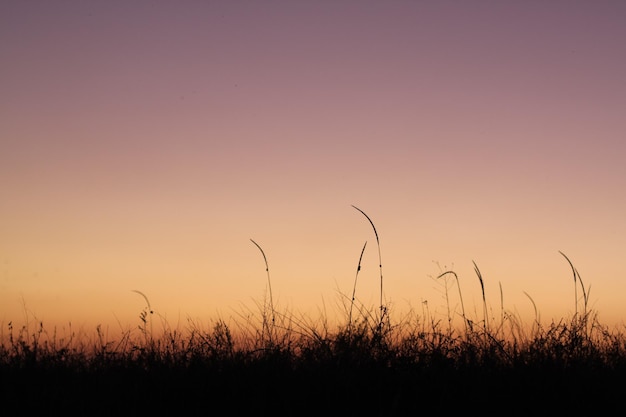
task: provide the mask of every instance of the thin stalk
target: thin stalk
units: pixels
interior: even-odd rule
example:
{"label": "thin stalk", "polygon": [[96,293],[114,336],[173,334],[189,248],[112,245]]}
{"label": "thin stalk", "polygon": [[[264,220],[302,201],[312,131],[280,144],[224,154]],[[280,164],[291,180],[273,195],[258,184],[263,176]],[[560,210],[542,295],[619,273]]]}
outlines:
{"label": "thin stalk", "polygon": [[536,305],[534,301],[530,295],[524,291],[524,293],[528,298],[531,302],[533,306],[535,315],[535,323],[534,325],[533,323],[532,330],[534,336],[536,333],[535,329],[535,325],[537,326],[537,331],[540,325],[538,310]]}
{"label": "thin stalk", "polygon": [[370,223],[374,231],[377,243],[379,260],[380,278],[380,301],[381,319],[381,325],[382,327],[382,322],[384,315],[383,292],[383,280],[382,265],[380,245],[379,238],[376,228],[373,222],[369,216],[362,210],[356,206],[352,205],[352,207],[362,213],[367,219]]}
{"label": "thin stalk", "polygon": [[[275,322],[275,315],[272,292],[270,276],[268,262],[265,253],[259,244],[252,239],[250,240],[260,251],[263,257],[265,263],[268,283],[268,288],[270,300],[270,307],[272,318],[272,329],[274,328]],[[268,328],[268,332],[270,336],[271,341],[271,332]]]}
{"label": "thin stalk", "polygon": [[351,301],[350,311],[349,312],[349,329],[351,332],[352,326],[352,313],[355,300],[356,285],[357,283],[358,275],[361,269],[361,263],[364,252],[367,242],[368,241],[366,241],[363,247],[360,255],[356,272]]}
{"label": "thin stalk", "polygon": [[480,271],[478,267],[474,261],[472,261],[474,265],[474,268],[480,282],[482,294],[483,303],[484,321],[484,329],[486,333],[488,330],[488,325],[487,306],[485,292],[484,283],[481,272]]}
{"label": "thin stalk", "polygon": [[503,290],[501,282],[499,282],[500,298],[501,311],[500,309],[501,315],[500,330],[502,330],[504,325],[504,299]]}
{"label": "thin stalk", "polygon": [[579,273],[571,261],[563,252],[559,251],[560,254],[566,259],[570,266],[573,273],[574,284],[575,294],[575,315],[578,316],[578,305],[577,284],[577,280],[580,284],[583,294],[584,311],[584,315],[586,315],[587,309],[588,295],[585,288]]}
{"label": "thin stalk", "polygon": [[[150,315],[149,319],[150,331],[150,340],[152,341],[153,330],[153,326],[152,317],[153,311],[150,304],[148,297],[142,292],[138,290],[131,290],[134,292],[142,296],[146,302],[147,306],[147,311]],[[145,325],[145,318],[146,315],[142,313],[141,318],[144,322]]]}
{"label": "thin stalk", "polygon": [[447,274],[451,274],[455,277],[457,284],[461,306],[462,311],[462,315],[465,328],[466,335],[467,335],[469,331],[465,311],[462,294],[459,281],[458,276],[454,271],[445,271],[436,278],[440,278]]}
{"label": "thin stalk", "polygon": [[[586,290],[580,275],[569,258],[562,252],[559,251],[563,257],[567,260],[572,270],[574,279],[575,293],[575,316],[576,321],[584,326],[586,335],[588,332],[588,300],[589,292]],[[583,315],[579,319],[578,312],[578,305],[577,284],[576,286],[578,280],[583,293]]]}

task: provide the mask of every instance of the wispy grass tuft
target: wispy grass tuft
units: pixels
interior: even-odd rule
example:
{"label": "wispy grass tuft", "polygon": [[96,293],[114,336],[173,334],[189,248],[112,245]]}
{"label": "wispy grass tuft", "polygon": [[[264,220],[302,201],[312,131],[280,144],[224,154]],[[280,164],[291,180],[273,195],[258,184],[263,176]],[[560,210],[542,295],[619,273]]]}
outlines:
{"label": "wispy grass tuft", "polygon": [[[575,289],[582,288],[583,316],[578,310],[578,294],[574,316],[543,326],[536,303],[526,291],[536,314],[529,334],[520,316],[504,310],[504,292],[500,283],[500,323],[488,312],[484,278],[476,263],[472,261],[481,286],[483,326],[473,325],[481,320],[478,308],[467,312],[457,273],[449,269],[437,276],[446,284],[447,325],[422,300],[422,310],[396,320],[393,304],[383,305],[381,264],[381,318],[377,317],[377,305],[365,306],[356,302],[356,287],[367,240],[361,250],[351,294],[341,294],[343,313],[334,324],[328,321],[325,305],[319,317],[299,317],[274,305],[267,258],[261,246],[250,239],[263,255],[267,276],[268,291],[255,310],[246,310],[227,321],[220,319],[205,327],[189,320],[188,326],[172,328],[165,322],[158,338],[152,331],[152,307],[146,294],[134,289],[147,303],[142,312],[141,335],[124,329],[120,336],[111,336],[98,325],[95,339],[76,335],[71,325],[67,334],[47,331],[39,319],[21,326],[0,323],[0,396],[15,404],[27,404],[30,415],[65,413],[69,405],[80,415],[105,415],[117,415],[129,411],[145,414],[206,414],[207,404],[235,404],[242,415],[298,415],[305,407],[310,414],[365,415],[412,415],[441,413],[442,403],[447,413],[460,414],[480,401],[481,411],[495,415],[519,400],[513,414],[526,415],[540,409],[549,414],[607,414],[623,404],[623,386],[615,383],[626,371],[626,337],[622,329],[612,331],[600,324],[588,305],[589,292],[572,262],[564,254],[574,274]],[[464,327],[452,327],[458,307],[450,308],[447,283],[450,275],[456,279]],[[157,394],[159,401],[145,401]],[[481,401],[488,392],[490,401]]]}
{"label": "wispy grass tuft", "polygon": [[[66,411],[68,403],[82,415],[92,415],[96,403],[101,415],[118,415],[130,399],[136,399],[131,409],[150,414],[204,414],[208,403],[235,403],[245,415],[297,414],[305,404],[316,415],[331,409],[342,415],[413,415],[440,411],[444,400],[447,411],[464,412],[487,392],[492,398],[480,406],[491,414],[499,413],[522,395],[525,399],[518,410],[521,416],[538,409],[573,415],[599,413],[599,407],[621,405],[624,389],[616,383],[626,368],[626,338],[622,330],[615,333],[599,323],[590,310],[585,310],[586,333],[582,333],[579,315],[543,326],[540,321],[538,309],[529,294],[536,316],[529,334],[518,314],[502,313],[500,326],[488,325],[484,277],[474,262],[481,285],[484,327],[471,325],[480,320],[480,312],[466,313],[457,273],[445,270],[438,278],[455,277],[465,326],[457,330],[435,318],[423,303],[425,310],[396,320],[394,308],[388,307],[388,324],[382,333],[375,305],[369,307],[356,303],[355,288],[366,243],[362,248],[351,298],[349,293],[340,299],[352,301],[349,314],[345,304],[339,322],[329,323],[324,308],[321,318],[299,317],[264,300],[257,311],[247,311],[228,321],[220,319],[205,327],[190,321],[183,329],[164,325],[163,334],[150,339],[149,350],[142,336],[128,331],[112,337],[99,326],[94,340],[75,335],[71,326],[68,334],[47,331],[40,320],[22,327],[0,324],[0,394],[11,401],[29,404],[29,412],[42,415],[56,409]],[[146,330],[147,315],[154,313],[147,295],[134,289],[145,300],[143,336],[153,335]],[[504,311],[504,295],[500,285],[500,307]],[[269,330],[269,307],[275,320]],[[159,401],[144,401],[157,393]],[[448,315],[457,314],[456,308],[448,308]],[[590,295],[585,287],[584,300]]]}

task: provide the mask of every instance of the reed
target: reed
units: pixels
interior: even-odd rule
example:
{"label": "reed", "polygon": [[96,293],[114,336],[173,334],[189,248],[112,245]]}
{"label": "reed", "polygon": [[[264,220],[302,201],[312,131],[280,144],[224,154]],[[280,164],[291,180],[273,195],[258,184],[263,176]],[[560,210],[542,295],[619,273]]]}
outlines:
{"label": "reed", "polygon": [[360,254],[359,259],[356,270],[355,277],[352,294],[349,313],[349,321],[348,319],[349,327],[349,332],[351,332],[353,323],[352,318],[354,303],[355,303],[356,287],[359,273],[361,269],[361,264],[363,256],[367,244],[367,240],[364,244]]}
{"label": "reed", "polygon": [[[461,312],[463,320],[465,330],[465,334],[467,334],[469,330],[468,327],[468,320],[465,312],[465,308],[459,281],[458,276],[454,271],[450,270],[442,273],[437,277],[438,279],[443,277],[449,274],[453,275],[455,279],[459,294],[459,298],[461,306]],[[449,321],[451,321],[451,317],[449,317]]]}
{"label": "reed", "polygon": [[[458,287],[465,332],[444,331],[438,320],[430,320],[430,328],[424,325],[431,313],[411,315],[398,321],[389,307],[390,325],[383,344],[375,315],[377,305],[370,308],[356,304],[354,295],[359,269],[358,265],[348,321],[331,326],[325,316],[316,321],[296,318],[292,312],[273,311],[277,321],[271,332],[272,349],[267,349],[268,325],[266,318],[261,324],[248,312],[228,322],[219,319],[205,328],[192,322],[185,329],[165,326],[163,335],[151,339],[150,349],[146,349],[146,341],[126,331],[113,339],[98,326],[96,338],[91,341],[47,331],[40,320],[36,326],[15,328],[11,321],[8,325],[9,332],[0,344],[0,395],[6,401],[30,403],[28,410],[43,414],[67,409],[68,404],[85,416],[97,405],[103,416],[125,411],[198,414],[206,410],[207,403],[220,401],[237,404],[238,410],[255,415],[296,414],[305,405],[317,414],[330,407],[341,415],[413,415],[425,411],[440,411],[444,400],[447,411],[463,412],[487,391],[493,399],[481,405],[491,413],[505,410],[517,396],[525,396],[522,414],[534,409],[575,412],[594,412],[622,404],[622,387],[612,382],[621,376],[626,368],[626,338],[621,331],[614,332],[601,325],[589,310],[586,318],[592,323],[582,339],[578,315],[542,327],[537,306],[526,292],[536,311],[531,333],[523,333],[523,323],[515,315],[503,314],[498,329],[487,325],[485,283],[479,269],[477,274],[481,282],[484,326],[476,332],[467,316],[457,273],[449,269],[437,277],[453,276]],[[133,290],[146,301],[145,315],[154,313],[148,298],[142,291]],[[260,314],[265,318],[269,307],[264,302]],[[504,295],[500,285],[500,304],[504,310]],[[510,334],[504,331],[503,323],[510,323]],[[160,401],[145,401],[156,393]],[[145,320],[143,336],[154,336],[146,329]]]}
{"label": "reed", "polygon": [[581,289],[583,293],[583,317],[587,316],[588,300],[588,293],[577,270],[574,266],[572,262],[563,252],[559,251],[559,252],[567,261],[572,271],[573,275],[574,284],[575,302],[575,315],[578,316],[578,306],[579,302],[578,295],[578,282],[580,285]]}
{"label": "reed", "polygon": [[539,328],[541,324],[540,322],[540,318],[538,310],[535,302],[531,296],[525,291],[523,292],[530,301],[532,304],[534,311],[534,320],[531,329],[531,334],[535,334],[535,330]]}
{"label": "reed", "polygon": [[140,314],[140,319],[143,324],[138,327],[144,335],[145,339],[147,343],[153,343],[153,324],[152,317],[154,312],[150,304],[148,297],[142,292],[138,290],[131,290],[138,294],[145,300],[146,304],[146,308],[143,309]]}
{"label": "reed", "polygon": [[354,208],[364,215],[369,222],[374,232],[377,244],[379,264],[380,278],[380,314],[379,327],[382,329],[383,322],[385,318],[386,314],[386,310],[385,305],[383,302],[383,280],[382,259],[381,255],[380,242],[379,238],[378,233],[374,224],[370,217],[362,210],[356,206],[352,205],[353,209]]}
{"label": "reed", "polygon": [[[211,404],[235,404],[238,412],[248,415],[298,415],[306,407],[307,413],[349,415],[415,415],[426,412],[464,412],[479,403],[482,412],[526,415],[537,410],[558,414],[607,414],[623,404],[623,386],[615,383],[626,371],[626,337],[621,329],[614,331],[602,325],[588,305],[589,291],[570,259],[562,253],[574,274],[576,300],[574,316],[543,326],[534,300],[524,291],[534,308],[534,320],[528,334],[520,315],[505,313],[504,292],[500,283],[500,324],[489,320],[484,276],[473,260],[474,270],[481,284],[483,329],[471,324],[480,320],[480,312],[466,312],[458,274],[452,270],[443,271],[437,278],[455,277],[464,327],[458,330],[451,327],[458,307],[451,308],[446,286],[448,325],[442,324],[422,301],[422,311],[397,320],[392,304],[383,304],[381,248],[380,306],[356,304],[356,288],[367,240],[361,249],[351,295],[342,295],[344,316],[331,324],[324,306],[320,318],[298,317],[291,311],[278,311],[273,299],[267,257],[259,244],[250,239],[262,254],[267,274],[267,294],[256,310],[247,310],[227,321],[220,318],[205,327],[190,320],[185,328],[164,325],[163,335],[155,336],[152,326],[153,307],[144,292],[132,290],[144,299],[139,336],[127,329],[112,337],[98,325],[95,339],[80,339],[69,326],[70,335],[48,332],[38,318],[34,327],[27,313],[25,326],[0,323],[0,399],[6,404],[27,404],[27,414],[56,415],[72,410],[81,415],[156,414],[204,415]],[[582,291],[582,318],[578,309],[578,286]],[[357,208],[370,221],[378,242],[378,234],[370,218]],[[383,335],[382,318],[389,322]],[[346,320],[346,300],[351,300]]]}
{"label": "reed", "polygon": [[269,299],[271,318],[271,324],[270,326],[264,318],[264,329],[266,329],[270,344],[274,343],[273,342],[273,332],[274,334],[276,320],[275,319],[275,312],[272,291],[270,276],[268,261],[264,251],[259,244],[252,239],[249,240],[258,248],[262,255],[264,260],[267,277],[267,282],[269,295]]}
{"label": "reed", "polygon": [[481,288],[482,299],[483,303],[483,328],[486,334],[488,333],[489,325],[488,321],[487,304],[485,292],[484,280],[483,279],[482,274],[475,261],[471,261],[473,262],[475,272],[479,280]]}

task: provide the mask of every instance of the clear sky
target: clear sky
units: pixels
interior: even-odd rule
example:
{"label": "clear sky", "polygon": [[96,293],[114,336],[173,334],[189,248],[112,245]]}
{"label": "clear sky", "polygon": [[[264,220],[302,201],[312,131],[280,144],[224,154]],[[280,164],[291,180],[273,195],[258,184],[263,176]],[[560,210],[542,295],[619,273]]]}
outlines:
{"label": "clear sky", "polygon": [[[501,307],[500,286],[506,310],[534,319],[531,297],[545,322],[570,316],[576,310],[573,274],[561,251],[569,257],[590,289],[589,301],[603,323],[622,325],[625,316],[626,262],[626,1],[131,1],[2,1],[0,14],[0,324],[36,316],[47,326],[135,325],[145,302],[133,289],[146,293],[155,312],[172,324],[237,315],[264,299],[268,275],[255,240],[267,254],[274,301],[280,308],[308,315],[335,314],[352,291],[361,248],[367,242],[355,295],[362,303],[376,307],[380,297],[379,259],[373,228],[353,204],[369,215],[379,233],[386,302],[397,312],[428,309],[446,316],[445,292],[434,277],[451,268],[458,274],[466,308],[481,317],[481,291],[473,260],[483,275],[487,300],[498,317]],[[450,283],[450,302],[458,307],[458,290]]]}

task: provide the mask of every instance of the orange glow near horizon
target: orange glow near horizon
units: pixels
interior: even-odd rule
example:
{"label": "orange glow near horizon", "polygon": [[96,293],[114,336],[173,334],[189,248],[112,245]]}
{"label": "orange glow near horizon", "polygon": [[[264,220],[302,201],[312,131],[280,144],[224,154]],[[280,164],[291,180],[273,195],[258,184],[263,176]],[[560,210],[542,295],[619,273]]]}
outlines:
{"label": "orange glow near horizon", "polygon": [[156,326],[241,318],[244,311],[255,311],[266,295],[267,279],[263,258],[250,239],[258,243],[267,256],[275,307],[286,314],[345,319],[361,250],[367,241],[356,289],[357,301],[376,310],[381,293],[377,242],[371,224],[352,205],[366,212],[379,232],[384,295],[393,319],[412,313],[445,319],[449,312],[459,316],[459,292],[453,277],[435,278],[449,269],[457,274],[467,314],[482,318],[482,294],[473,261],[480,268],[491,316],[499,318],[503,311],[533,323],[536,306],[543,324],[569,317],[584,306],[565,255],[571,260],[588,290],[588,306],[606,326],[623,326],[626,261],[626,140],[626,87],[625,4],[613,3],[462,4],[442,2],[350,2],[332,5],[279,3],[264,6],[217,1],[207,5],[89,5],[78,2],[33,7],[19,2],[0,6],[0,46],[4,52],[0,112],[0,326],[40,319],[46,327],[136,327],[145,302],[135,289],[149,297]]}

